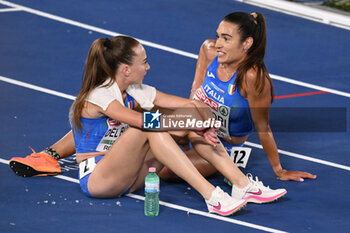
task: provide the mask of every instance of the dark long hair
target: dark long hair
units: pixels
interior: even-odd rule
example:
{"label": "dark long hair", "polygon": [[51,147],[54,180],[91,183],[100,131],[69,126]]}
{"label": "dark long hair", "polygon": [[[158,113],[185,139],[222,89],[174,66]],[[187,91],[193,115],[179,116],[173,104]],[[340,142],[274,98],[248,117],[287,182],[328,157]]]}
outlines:
{"label": "dark long hair", "polygon": [[271,87],[271,103],[273,100],[274,92],[272,82],[264,62],[267,41],[266,30],[266,25],[264,16],[260,13],[254,13],[250,14],[245,12],[236,12],[228,14],[224,17],[222,21],[229,22],[238,25],[238,26],[242,44],[248,37],[253,37],[253,43],[247,52],[247,57],[239,65],[235,82],[236,86],[241,86],[243,81],[244,77],[249,69],[253,68],[257,73],[257,77],[255,87],[259,94],[261,93],[265,85],[265,79],[269,80]]}
{"label": "dark long hair", "polygon": [[85,101],[88,96],[93,89],[103,84],[110,77],[111,81],[105,85],[110,87],[114,82],[114,78],[121,63],[122,64],[132,65],[133,57],[136,55],[133,49],[140,44],[136,39],[125,36],[116,36],[111,39],[105,38],[101,38],[94,41],[91,46],[85,63],[82,86],[80,91],[70,109],[71,121],[75,129],[82,129],[81,116]]}

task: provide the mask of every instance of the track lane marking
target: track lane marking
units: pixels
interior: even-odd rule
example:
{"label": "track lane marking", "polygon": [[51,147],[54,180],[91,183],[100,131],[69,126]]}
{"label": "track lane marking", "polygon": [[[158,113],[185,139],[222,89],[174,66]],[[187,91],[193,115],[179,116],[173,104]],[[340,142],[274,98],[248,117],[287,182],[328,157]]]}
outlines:
{"label": "track lane marking", "polygon": [[15,8],[2,8],[4,9],[0,9],[0,13],[10,12],[21,11],[21,9]]}
{"label": "track lane marking", "polygon": [[298,97],[309,96],[313,95],[326,94],[330,92],[321,91],[317,91],[319,92],[311,92],[303,93],[291,94],[285,95],[275,96],[274,99],[278,99],[291,98]]}

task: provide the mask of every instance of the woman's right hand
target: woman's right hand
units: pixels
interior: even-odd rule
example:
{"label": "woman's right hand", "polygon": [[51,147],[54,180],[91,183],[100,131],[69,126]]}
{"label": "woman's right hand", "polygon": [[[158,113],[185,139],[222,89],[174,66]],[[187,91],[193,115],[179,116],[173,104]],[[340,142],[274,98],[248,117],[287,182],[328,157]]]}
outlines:
{"label": "woman's right hand", "polygon": [[212,127],[200,131],[196,131],[197,134],[201,136],[203,136],[207,143],[213,146],[214,147],[216,147],[219,142],[219,140],[217,136],[217,130],[218,132],[219,128]]}

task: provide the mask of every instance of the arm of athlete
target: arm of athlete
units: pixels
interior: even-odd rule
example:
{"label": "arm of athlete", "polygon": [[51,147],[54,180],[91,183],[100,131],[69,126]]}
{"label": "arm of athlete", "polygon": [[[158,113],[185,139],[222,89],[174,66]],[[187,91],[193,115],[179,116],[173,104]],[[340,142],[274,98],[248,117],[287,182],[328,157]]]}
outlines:
{"label": "arm of athlete", "polygon": [[[181,98],[181,100],[177,99],[180,97],[174,98],[164,98],[164,92],[158,100],[162,101],[161,105],[166,104],[170,105],[169,104],[169,100],[172,105],[177,104],[183,106],[190,104],[194,105],[199,111],[203,120],[204,119],[214,118],[210,110],[203,102],[197,101],[192,100],[195,92],[202,84],[204,80],[206,75],[206,71],[211,61],[215,58],[216,54],[215,44],[215,40],[209,39],[203,42],[200,49],[196,67],[195,75],[190,96],[190,100]],[[217,132],[220,128],[213,128],[205,129],[197,132],[197,134],[202,135],[211,146],[216,146],[219,141],[217,137]],[[160,105],[159,103],[155,105]]]}
{"label": "arm of athlete", "polygon": [[263,89],[261,93],[259,94],[255,87],[255,82],[257,74],[254,70],[249,70],[246,75],[244,84],[242,88],[246,94],[250,108],[251,113],[254,124],[259,136],[260,141],[267,156],[274,172],[278,179],[283,180],[287,180],[302,181],[306,178],[315,179],[316,176],[307,172],[297,171],[290,171],[283,169],[280,160],[276,144],[271,130],[269,124],[269,111],[271,103],[270,83],[266,81]]}
{"label": "arm of athlete", "polygon": [[[100,107],[91,103],[88,103],[89,107],[86,109],[90,109],[85,113],[87,117],[100,117],[101,115],[105,115],[111,118],[130,125],[137,128],[142,128],[143,124],[143,120],[142,113],[136,111],[131,109],[127,108],[120,103],[116,100],[111,102],[105,111]],[[154,100],[154,104],[160,107],[171,109],[179,108],[184,107],[188,107],[197,108],[198,111],[202,120],[206,120],[214,117],[206,105],[197,101],[166,94],[159,91],[157,91],[156,96]],[[201,133],[203,131],[202,135],[206,140],[210,144],[214,146],[217,144],[218,140],[216,136],[216,131],[219,129],[203,129],[205,128],[197,130]]]}
{"label": "arm of athlete", "polygon": [[[207,69],[210,64],[210,62],[214,59],[216,55],[216,51],[215,44],[216,40],[212,39],[206,39],[201,46],[197,60],[195,73],[194,80],[192,84],[192,87],[189,98],[192,99],[196,91],[202,84],[205,78]],[[218,129],[210,129],[210,134],[209,132],[208,137],[215,138],[217,142],[219,141],[217,137],[217,133]],[[214,146],[213,142],[210,144]],[[202,136],[206,137],[206,134]]]}
{"label": "arm of athlete", "polygon": [[216,41],[213,39],[208,39],[203,42],[203,43],[200,49],[197,61],[194,79],[193,84],[192,82],[192,87],[190,95],[190,99],[192,99],[196,90],[201,86],[205,78],[207,69],[210,64],[211,61],[215,58],[216,54],[215,43]]}
{"label": "arm of athlete", "polygon": [[[158,90],[156,96],[154,104],[160,107],[171,109],[178,109],[179,111],[175,110],[175,113],[182,114],[186,115],[186,113],[190,113],[194,118],[199,119],[203,121],[209,120],[214,121],[215,119],[209,108],[205,104],[201,102],[196,100],[188,99],[163,93]],[[196,133],[204,137],[207,142],[212,146],[216,146],[219,141],[217,137],[217,132],[219,128],[215,127],[211,127],[207,128],[201,127],[203,128],[193,129]],[[185,108],[189,109],[186,112]],[[185,110],[184,112],[180,110]]]}

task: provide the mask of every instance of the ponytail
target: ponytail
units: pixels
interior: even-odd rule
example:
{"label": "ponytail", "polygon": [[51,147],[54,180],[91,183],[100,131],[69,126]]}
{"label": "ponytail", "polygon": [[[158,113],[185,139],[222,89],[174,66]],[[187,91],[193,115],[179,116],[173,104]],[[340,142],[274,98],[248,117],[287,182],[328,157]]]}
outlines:
{"label": "ponytail", "polygon": [[113,85],[115,76],[120,64],[124,64],[131,65],[133,57],[137,54],[132,49],[141,43],[131,37],[123,36],[118,36],[111,39],[105,38],[101,38],[94,41],[91,46],[86,60],[83,75],[83,81],[81,89],[70,109],[70,119],[75,129],[82,129],[82,124],[80,118],[86,99],[92,90],[106,82],[110,77],[110,82],[105,85],[108,86]]}
{"label": "ponytail", "polygon": [[242,86],[242,84],[244,77],[248,71],[253,68],[257,74],[257,78],[255,83],[255,87],[259,94],[262,92],[265,85],[265,79],[269,80],[271,87],[271,103],[273,100],[274,93],[273,89],[272,82],[264,62],[267,41],[266,34],[266,25],[264,16],[260,13],[253,13],[251,14],[243,12],[234,12],[224,17],[223,21],[230,22],[238,25],[242,43],[249,37],[253,37],[253,43],[247,52],[247,56],[245,60],[240,63],[237,70],[237,74],[235,82],[236,86]]}

